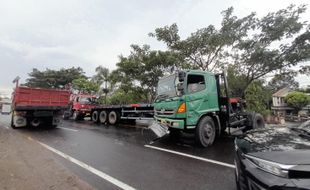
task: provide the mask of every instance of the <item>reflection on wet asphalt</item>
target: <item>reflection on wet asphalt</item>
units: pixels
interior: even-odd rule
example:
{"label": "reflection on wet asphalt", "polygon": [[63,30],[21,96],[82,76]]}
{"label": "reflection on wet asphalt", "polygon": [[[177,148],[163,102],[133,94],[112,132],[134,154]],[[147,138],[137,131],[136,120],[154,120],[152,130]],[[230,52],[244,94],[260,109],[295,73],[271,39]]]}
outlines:
{"label": "reflection on wet asphalt", "polygon": [[[53,129],[36,128],[32,129],[20,129],[15,131],[22,133],[59,150],[83,162],[120,180],[125,183],[138,189],[225,189],[229,190],[234,189],[234,169],[185,157],[155,150],[144,147],[145,144],[149,144],[152,140],[147,129],[143,125],[135,126],[124,124],[114,126],[95,124],[88,120],[76,122],[69,120],[62,123],[59,128]],[[194,146],[193,136],[185,134],[184,138],[178,141],[174,141],[166,136],[152,143],[152,146],[168,149],[193,155],[223,162],[233,164],[233,138],[225,137],[218,139],[213,146],[206,149]],[[66,167],[86,181],[98,189],[116,189],[113,185],[61,158],[55,158]],[[62,128],[72,129],[71,131]],[[1,116],[0,120],[4,120]]]}

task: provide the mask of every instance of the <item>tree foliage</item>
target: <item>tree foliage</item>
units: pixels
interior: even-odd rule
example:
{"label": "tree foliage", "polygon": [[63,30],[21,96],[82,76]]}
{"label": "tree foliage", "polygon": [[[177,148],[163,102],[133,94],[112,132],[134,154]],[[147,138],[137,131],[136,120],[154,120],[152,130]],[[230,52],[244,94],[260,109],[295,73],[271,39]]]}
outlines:
{"label": "tree foliage", "polygon": [[310,104],[310,96],[305,93],[301,92],[291,92],[293,93],[289,93],[285,98],[286,103],[291,107],[293,107],[297,112],[307,105]]}
{"label": "tree foliage", "polygon": [[282,74],[278,74],[274,75],[274,76],[268,84],[268,87],[274,92],[275,92],[283,88],[289,88],[294,90],[298,88],[299,87],[299,83],[293,77],[297,75],[293,73],[280,73]]}
{"label": "tree foliage", "polygon": [[271,94],[263,85],[261,81],[254,81],[254,82],[250,84],[245,93],[246,104],[247,106],[248,111],[252,111],[263,114],[264,115],[268,115],[269,113],[269,107],[271,100]]}
{"label": "tree foliage", "polygon": [[161,28],[157,28],[154,33],[150,33],[150,36],[156,37],[158,41],[163,41],[168,47],[172,51],[178,53],[178,55],[191,64],[193,68],[211,71],[216,71],[223,67],[227,60],[228,55],[226,49],[231,47],[235,45],[242,37],[246,36],[248,31],[252,25],[254,21],[254,13],[240,19],[233,15],[233,8],[232,7],[222,12],[223,18],[220,29],[216,29],[215,25],[210,25],[204,28],[198,30],[182,41],[178,33],[178,28],[177,24],[173,24],[170,26],[166,26]]}
{"label": "tree foliage", "polygon": [[[263,77],[270,73],[283,72],[289,68],[310,59],[310,35],[309,26],[299,18],[306,10],[306,5],[297,6],[292,5],[284,9],[282,9],[276,12],[272,12],[259,19],[254,12],[242,18],[233,15],[233,7],[222,12],[223,17],[221,25],[218,29],[213,24],[198,30],[185,39],[181,39],[178,33],[178,28],[176,24],[155,29],[155,32],[150,35],[165,43],[170,50],[177,53],[194,68],[198,68],[204,70],[213,71],[228,68],[231,64],[236,72],[236,78],[240,78],[243,80],[242,85],[238,88],[242,95],[250,83]],[[308,73],[308,67],[301,67],[302,72]]]}
{"label": "tree foliage", "polygon": [[150,50],[149,46],[145,45],[141,47],[137,45],[132,45],[130,55],[126,57],[122,56],[119,57],[119,61],[117,64],[117,69],[111,73],[110,79],[112,84],[114,84],[125,93],[134,92],[142,93],[143,97],[140,101],[148,102],[152,102],[155,97],[156,89],[158,81],[165,73],[171,73],[175,69],[180,67],[180,61],[177,56],[173,53],[168,51],[160,51]]}
{"label": "tree foliage", "polygon": [[93,82],[83,77],[83,78],[74,79],[72,82],[73,88],[75,90],[77,90],[82,93],[94,93],[98,92],[100,86],[99,85],[99,84]]}
{"label": "tree foliage", "polygon": [[300,20],[300,15],[305,12],[306,8],[304,4],[298,7],[292,5],[284,9],[271,13],[260,19],[256,18],[256,22],[252,25],[253,30],[248,32],[250,33],[239,42],[235,49],[234,47],[235,53],[233,57],[234,63],[238,68],[239,73],[245,74],[248,86],[253,81],[259,79],[272,72],[283,71],[302,62],[309,60],[310,56],[309,52],[310,50],[310,34],[309,27],[307,27],[305,23]]}
{"label": "tree foliage", "polygon": [[82,78],[86,78],[85,74],[84,76],[84,72],[81,67],[74,68],[76,67],[71,67],[73,68],[65,69],[63,68],[59,70],[46,69],[45,71],[41,71],[35,68],[34,68],[32,72],[28,74],[30,76],[29,77],[26,81],[25,86],[33,87],[48,88],[63,88],[70,83],[75,79]]}

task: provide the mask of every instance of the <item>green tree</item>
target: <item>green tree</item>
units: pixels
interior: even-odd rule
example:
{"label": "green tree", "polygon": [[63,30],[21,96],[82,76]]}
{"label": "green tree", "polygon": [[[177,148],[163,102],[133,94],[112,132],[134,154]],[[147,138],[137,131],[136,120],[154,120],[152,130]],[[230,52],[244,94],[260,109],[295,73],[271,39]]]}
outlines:
{"label": "green tree", "polygon": [[234,49],[235,52],[233,56],[234,63],[237,67],[238,72],[247,77],[245,79],[247,83],[245,89],[251,82],[261,78],[272,72],[284,72],[289,68],[298,64],[299,63],[309,60],[310,56],[310,34],[309,27],[304,22],[300,20],[300,15],[306,11],[306,6],[302,5],[298,7],[292,5],[284,9],[270,13],[260,19],[256,17],[256,21],[252,26],[253,30],[248,31],[248,35],[242,39]]}
{"label": "green tree", "polygon": [[247,32],[250,28],[255,20],[254,19],[255,14],[253,13],[247,16],[240,19],[233,15],[233,9],[232,7],[222,12],[223,17],[221,25],[218,30],[214,25],[210,25],[204,28],[198,30],[185,39],[181,39],[178,33],[178,28],[177,24],[173,24],[170,26],[166,26],[161,28],[157,28],[154,33],[150,33],[149,35],[156,38],[156,39],[165,43],[170,50],[176,53],[190,64],[194,68],[211,71],[215,71],[221,69],[227,62],[228,52],[227,54],[227,49],[235,46],[238,41],[243,37],[247,35]]}
{"label": "green tree", "polygon": [[293,107],[295,109],[296,113],[304,107],[309,104],[310,104],[310,96],[305,93],[301,92],[291,92],[293,93],[289,93],[285,98],[286,103],[291,107]]}
{"label": "green tree", "polygon": [[[98,91],[99,96],[103,96],[101,95],[104,94],[104,103],[107,104],[107,99],[108,93],[112,91],[113,87],[111,81],[110,83],[110,78],[111,78],[109,69],[102,66],[99,66],[95,69],[96,73],[92,78],[92,81],[96,83],[102,89]],[[102,99],[103,98],[99,98],[100,101],[103,102]]]}
{"label": "green tree", "polygon": [[87,93],[97,93],[99,89],[99,85],[85,78],[77,78],[79,79],[75,79],[72,81],[73,89],[80,91],[78,92]]}
{"label": "green tree", "polygon": [[269,88],[274,92],[275,92],[281,89],[286,87],[294,90],[298,88],[299,87],[299,83],[293,78],[296,76],[296,73],[280,73],[282,74],[278,74],[274,75],[274,76],[268,84]]}
{"label": "green tree", "polygon": [[245,96],[247,108],[248,111],[252,111],[266,115],[270,113],[269,108],[269,107],[271,100],[271,94],[265,87],[264,89],[263,82],[261,81],[253,81],[255,82],[251,83],[245,92]]}
{"label": "green tree", "polygon": [[137,45],[132,45],[130,55],[126,57],[122,56],[119,57],[119,61],[117,64],[118,69],[111,73],[111,82],[121,89],[126,93],[130,92],[134,92],[143,93],[144,100],[147,102],[151,102],[154,100],[158,81],[165,73],[171,73],[174,69],[182,67],[183,65],[175,54],[169,51],[160,51],[150,50],[149,46],[145,45],[141,47]]}
{"label": "green tree", "polygon": [[30,76],[29,77],[23,85],[31,87],[50,88],[63,88],[70,83],[75,79],[82,78],[86,78],[85,74],[84,76],[84,72],[81,67],[74,68],[76,67],[71,67],[73,68],[65,69],[63,68],[59,70],[46,69],[45,71],[41,71],[35,68],[34,68],[32,72],[28,74]]}
{"label": "green tree", "polygon": [[[282,9],[276,12],[272,12],[259,19],[254,12],[245,17],[239,18],[233,14],[233,7],[222,12],[223,16],[221,25],[218,29],[214,25],[210,25],[205,28],[200,29],[193,33],[188,37],[182,40],[178,33],[178,28],[176,24],[155,29],[155,32],[149,35],[156,37],[156,39],[165,43],[169,49],[177,54],[192,65],[192,68],[198,68],[203,70],[216,71],[223,68],[228,68],[229,65],[233,65],[236,74],[236,78],[242,78],[242,85],[240,85],[239,90],[243,95],[248,86],[254,81],[263,78],[269,73],[284,72],[289,68],[310,59],[310,35],[309,26],[301,20],[301,15],[307,10],[305,5],[297,6],[292,5],[284,9]],[[301,71],[307,73],[309,67],[302,67]]]}

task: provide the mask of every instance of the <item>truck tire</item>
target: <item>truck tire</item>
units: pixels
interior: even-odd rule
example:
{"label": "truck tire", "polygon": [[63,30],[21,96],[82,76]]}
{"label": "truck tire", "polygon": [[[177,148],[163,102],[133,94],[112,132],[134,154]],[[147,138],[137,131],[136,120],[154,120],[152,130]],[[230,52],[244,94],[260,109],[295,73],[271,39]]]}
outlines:
{"label": "truck tire", "polygon": [[216,135],[216,128],[213,119],[209,116],[204,116],[199,122],[195,132],[195,139],[197,144],[203,147],[207,147],[212,145],[215,139]]}
{"label": "truck tire", "polygon": [[107,121],[108,116],[106,111],[101,111],[99,115],[99,119],[100,123],[105,124]]}
{"label": "truck tire", "polygon": [[108,116],[109,123],[112,125],[114,125],[118,122],[119,118],[119,114],[115,111],[111,111]]}
{"label": "truck tire", "polygon": [[250,113],[247,115],[248,119],[247,125],[245,129],[243,129],[243,132],[245,132],[252,129],[264,128],[265,126],[265,124],[264,119],[262,115],[257,113]]}
{"label": "truck tire", "polygon": [[14,113],[12,111],[11,122],[11,128],[16,129],[16,128],[14,124]]}
{"label": "truck tire", "polygon": [[98,115],[98,111],[94,111],[92,114],[91,118],[93,122],[98,123],[99,121]]}

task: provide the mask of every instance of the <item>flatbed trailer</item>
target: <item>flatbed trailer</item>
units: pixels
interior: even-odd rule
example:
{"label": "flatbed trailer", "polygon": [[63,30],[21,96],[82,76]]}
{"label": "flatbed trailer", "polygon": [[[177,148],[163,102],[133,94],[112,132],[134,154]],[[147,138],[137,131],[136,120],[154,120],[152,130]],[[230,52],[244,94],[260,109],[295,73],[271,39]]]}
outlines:
{"label": "flatbed trailer", "polygon": [[152,104],[131,104],[129,105],[101,105],[91,109],[91,118],[93,122],[115,124],[121,121],[133,122],[137,120],[153,120],[154,114],[154,108]]}

